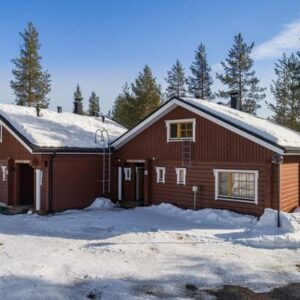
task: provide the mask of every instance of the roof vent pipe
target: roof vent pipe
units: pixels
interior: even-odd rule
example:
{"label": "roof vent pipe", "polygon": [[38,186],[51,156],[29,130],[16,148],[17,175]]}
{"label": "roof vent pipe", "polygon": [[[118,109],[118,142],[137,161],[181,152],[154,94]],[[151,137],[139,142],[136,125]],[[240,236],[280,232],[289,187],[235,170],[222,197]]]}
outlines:
{"label": "roof vent pipe", "polygon": [[57,106],[57,113],[62,113],[62,107],[61,106]]}
{"label": "roof vent pipe", "polygon": [[238,110],[241,110],[241,102],[239,93],[235,91],[231,91],[233,92],[230,92],[230,96],[231,98],[230,102],[231,108]]}

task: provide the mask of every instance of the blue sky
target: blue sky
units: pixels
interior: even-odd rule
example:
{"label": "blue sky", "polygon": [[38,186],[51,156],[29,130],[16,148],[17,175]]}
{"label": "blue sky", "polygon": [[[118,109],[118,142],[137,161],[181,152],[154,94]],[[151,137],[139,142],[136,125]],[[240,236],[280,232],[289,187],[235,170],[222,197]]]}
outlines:
{"label": "blue sky", "polygon": [[[22,31],[28,21],[32,21],[38,29],[40,36],[42,61],[43,67],[49,71],[52,77],[51,108],[61,105],[65,111],[71,110],[74,90],[77,83],[81,86],[86,106],[88,97],[93,89],[99,96],[104,113],[111,108],[125,81],[132,82],[146,63],[150,66],[159,83],[164,87],[166,73],[177,58],[184,64],[187,75],[197,46],[201,41],[206,45],[209,63],[213,66],[213,73],[219,70],[219,63],[226,58],[229,49],[233,42],[233,36],[240,31],[248,42],[254,41],[256,46],[253,53],[256,71],[264,86],[269,87],[271,80],[274,76],[274,63],[281,55],[282,51],[289,53],[300,49],[300,0],[279,1],[263,0],[258,1],[220,0],[201,1],[197,0],[129,0],[125,1],[67,0],[35,0],[5,1],[1,0],[0,5],[0,102],[10,103],[14,101],[14,96],[9,86],[9,82],[12,78],[11,72],[12,66],[11,59],[19,55],[19,46],[22,42],[18,32]],[[263,116],[269,114],[265,108],[258,113]],[[218,89],[220,85],[215,78],[214,89]],[[268,92],[268,99],[272,101],[272,96]]]}

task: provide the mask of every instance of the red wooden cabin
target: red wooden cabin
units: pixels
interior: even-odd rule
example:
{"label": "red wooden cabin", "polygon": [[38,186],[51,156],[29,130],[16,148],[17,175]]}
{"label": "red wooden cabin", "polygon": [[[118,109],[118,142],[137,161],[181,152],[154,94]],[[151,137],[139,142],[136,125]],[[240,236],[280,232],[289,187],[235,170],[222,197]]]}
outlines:
{"label": "red wooden cabin", "polygon": [[[125,133],[112,144],[114,151],[114,181],[118,183],[118,189],[115,189],[114,199],[133,205],[148,205],[166,202],[185,208],[212,208],[227,209],[260,216],[265,208],[277,209],[279,204],[282,211],[290,212],[299,206],[299,173],[300,151],[300,135],[293,131],[268,121],[242,112],[226,106],[196,99],[178,98],[173,98],[154,112],[132,129]],[[280,166],[280,183],[278,179],[278,166],[271,162],[276,154],[283,157],[283,162]],[[278,186],[280,186],[280,205],[278,201]]]}

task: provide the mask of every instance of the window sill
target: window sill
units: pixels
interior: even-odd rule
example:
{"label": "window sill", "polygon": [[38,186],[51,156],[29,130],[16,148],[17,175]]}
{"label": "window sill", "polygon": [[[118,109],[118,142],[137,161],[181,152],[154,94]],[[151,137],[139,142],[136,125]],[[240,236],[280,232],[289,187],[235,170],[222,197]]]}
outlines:
{"label": "window sill", "polygon": [[219,197],[214,200],[219,201],[221,201],[236,202],[250,204],[257,205],[258,203],[258,201],[256,200],[253,201],[249,200],[245,200],[234,198],[227,198],[223,197]]}
{"label": "window sill", "polygon": [[185,139],[170,139],[166,141],[168,142],[179,142],[186,141],[195,142],[193,138],[189,138]]}

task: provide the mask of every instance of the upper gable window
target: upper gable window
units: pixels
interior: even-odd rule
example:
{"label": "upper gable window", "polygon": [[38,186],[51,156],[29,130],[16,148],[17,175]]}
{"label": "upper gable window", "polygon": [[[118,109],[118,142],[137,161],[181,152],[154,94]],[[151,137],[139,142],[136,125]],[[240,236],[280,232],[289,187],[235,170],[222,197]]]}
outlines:
{"label": "upper gable window", "polygon": [[180,141],[184,140],[191,141],[195,141],[195,128],[196,120],[194,119],[183,119],[179,120],[168,120],[166,121],[167,131],[167,141]]}

